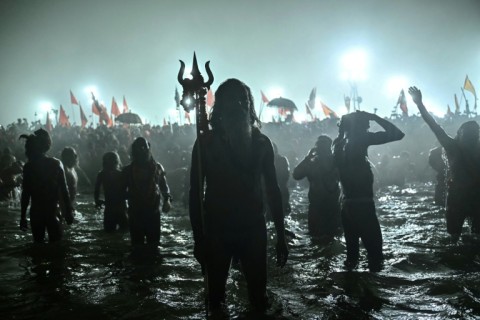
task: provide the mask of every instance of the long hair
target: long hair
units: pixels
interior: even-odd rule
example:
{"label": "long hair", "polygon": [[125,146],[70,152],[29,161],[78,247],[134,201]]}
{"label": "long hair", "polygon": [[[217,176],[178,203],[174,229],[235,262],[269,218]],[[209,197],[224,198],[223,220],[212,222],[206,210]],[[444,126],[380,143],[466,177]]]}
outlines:
{"label": "long hair", "polygon": [[19,139],[26,139],[25,146],[25,154],[30,161],[46,153],[50,149],[52,142],[51,138],[48,132],[44,129],[40,129],[29,135],[24,134],[20,135]]}
{"label": "long hair", "polygon": [[260,121],[255,111],[254,104],[254,99],[251,92],[250,88],[244,83],[238,79],[230,78],[225,81],[220,85],[215,93],[215,102],[212,108],[212,111],[210,115],[210,124],[213,130],[222,131],[221,123],[222,117],[225,110],[225,106],[228,102],[228,96],[230,92],[242,90],[246,92],[248,99],[249,104],[248,109],[249,111],[250,123],[252,126],[261,127]]}

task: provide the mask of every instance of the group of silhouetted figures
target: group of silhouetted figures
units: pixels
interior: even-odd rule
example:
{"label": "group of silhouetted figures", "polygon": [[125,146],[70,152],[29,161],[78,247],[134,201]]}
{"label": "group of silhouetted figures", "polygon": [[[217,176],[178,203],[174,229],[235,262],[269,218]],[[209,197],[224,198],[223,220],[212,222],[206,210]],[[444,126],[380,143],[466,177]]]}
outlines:
{"label": "group of silhouetted figures", "polygon": [[[284,219],[289,209],[288,191],[277,173],[289,165],[276,151],[269,138],[260,131],[260,122],[255,112],[250,87],[236,79],[228,79],[218,87],[209,121],[211,130],[198,137],[193,148],[190,171],[189,211],[194,243],[194,256],[200,264],[207,281],[208,308],[214,314],[225,314],[226,284],[232,259],[238,259],[247,282],[249,299],[254,309],[262,313],[270,306],[266,292],[267,274],[267,240],[266,217],[272,220],[275,227],[277,264],[281,267],[285,265],[289,254]],[[405,134],[389,121],[371,113],[358,111],[343,116],[338,125],[338,136],[333,140],[322,134],[306,156],[292,171],[295,180],[307,178],[309,182],[308,230],[310,234],[327,242],[343,232],[347,250],[345,262],[346,269],[353,270],[358,266],[361,239],[366,250],[370,272],[379,272],[383,266],[382,233],[375,209],[372,168],[368,160],[368,147],[401,140]],[[94,195],[96,207],[104,207],[104,231],[111,232],[120,229],[129,230],[133,249],[146,248],[149,254],[157,254],[160,241],[160,211],[169,212],[171,198],[164,168],[152,158],[149,141],[140,136],[131,144],[131,163],[121,169],[118,153],[111,151],[103,155],[103,169],[97,176]],[[49,242],[62,239],[62,218],[69,224],[73,223],[77,176],[74,169],[77,159],[75,149],[64,148],[61,161],[46,155],[52,142],[47,131],[41,129],[25,136],[25,152],[28,160],[23,169],[20,228],[27,230],[27,208],[30,204],[30,225],[34,242],[43,242],[47,230]],[[456,137],[452,138],[436,123],[423,104],[421,91],[412,86],[409,91],[423,118],[436,136],[442,147],[431,152],[430,162],[439,174],[440,181],[435,201],[446,206],[447,230],[454,240],[458,240],[465,220],[469,219],[474,233],[480,233],[480,166],[479,125],[474,121],[465,122],[459,129]],[[369,132],[370,121],[377,123],[384,131]],[[99,199],[103,187],[104,200]]]}

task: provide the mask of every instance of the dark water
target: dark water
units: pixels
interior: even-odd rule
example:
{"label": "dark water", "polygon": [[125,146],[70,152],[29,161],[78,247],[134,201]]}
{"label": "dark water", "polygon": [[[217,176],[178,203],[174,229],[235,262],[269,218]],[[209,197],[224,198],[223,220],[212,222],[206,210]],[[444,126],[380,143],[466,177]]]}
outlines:
{"label": "dark water", "polygon": [[[274,302],[269,318],[296,319],[478,319],[480,315],[480,239],[471,236],[467,230],[458,244],[450,244],[445,229],[443,211],[433,205],[432,185],[420,185],[413,188],[380,190],[377,202],[378,216],[383,229],[386,264],[384,271],[374,274],[367,272],[364,250],[360,267],[356,272],[347,273],[342,268],[345,252],[343,238],[327,246],[317,243],[306,234],[306,190],[294,190],[291,197],[293,211],[287,222],[290,229],[299,236],[290,243],[290,259],[285,269],[276,268],[274,261],[274,229],[270,225],[269,264],[269,293]],[[163,217],[162,244],[163,261],[155,260],[138,263],[129,257],[130,246],[128,233],[108,235],[102,231],[102,215],[92,207],[89,195],[80,196],[76,224],[66,229],[65,240],[61,244],[47,245],[33,245],[31,234],[18,231],[19,209],[5,206],[0,210],[1,241],[0,247],[0,319],[200,319],[204,317],[203,294],[203,283],[198,266],[192,256],[192,241],[188,217],[184,208],[177,207]],[[228,284],[228,305],[233,318],[250,318],[246,296],[246,287],[240,271],[233,269]]]}

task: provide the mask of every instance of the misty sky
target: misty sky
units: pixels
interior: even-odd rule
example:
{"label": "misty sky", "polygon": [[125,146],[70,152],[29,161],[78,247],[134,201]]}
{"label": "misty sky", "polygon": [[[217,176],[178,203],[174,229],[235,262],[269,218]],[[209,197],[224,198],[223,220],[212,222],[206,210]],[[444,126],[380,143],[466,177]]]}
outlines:
{"label": "misty sky", "polygon": [[[94,85],[109,111],[113,95],[121,107],[124,94],[131,109],[152,123],[161,123],[175,107],[174,92],[176,86],[181,89],[176,79],[181,58],[189,67],[195,50],[203,74],[204,64],[209,59],[215,76],[214,89],[227,78],[235,77],[245,82],[253,91],[256,104],[260,104],[260,89],[272,100],[276,91],[296,102],[301,119],[310,90],[317,86],[317,97],[333,109],[340,112],[344,94],[350,94],[349,83],[340,76],[345,72],[341,57],[354,49],[362,49],[366,54],[365,79],[358,82],[358,90],[363,99],[362,109],[368,111],[378,108],[380,115],[389,115],[401,89],[391,78],[404,79],[402,87],[415,85],[422,89],[428,109],[444,115],[448,103],[453,108],[453,94],[461,95],[460,89],[467,74],[480,93],[480,0],[407,0],[389,1],[359,0],[237,1],[69,0],[1,0],[0,5],[0,124],[8,124],[19,118],[35,119],[35,111],[44,123],[45,111],[40,107],[43,102],[51,102],[56,109],[62,103],[72,121],[79,122],[78,106],[71,107],[69,96],[70,88],[82,104],[87,116],[91,116],[91,106],[85,88]],[[409,99],[408,109],[416,113],[415,107]],[[467,91],[467,97],[473,106],[473,96]]]}

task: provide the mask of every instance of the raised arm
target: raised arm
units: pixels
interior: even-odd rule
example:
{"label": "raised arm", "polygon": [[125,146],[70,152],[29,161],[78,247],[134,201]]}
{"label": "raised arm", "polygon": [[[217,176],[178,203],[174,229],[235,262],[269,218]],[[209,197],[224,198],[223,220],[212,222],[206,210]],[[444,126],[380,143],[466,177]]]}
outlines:
{"label": "raised arm", "polygon": [[433,132],[442,146],[447,149],[454,143],[454,139],[449,136],[443,129],[435,120],[427,110],[423,103],[422,98],[422,93],[418,88],[414,87],[410,87],[409,92],[421,115],[424,120]]}
{"label": "raised arm", "polygon": [[384,144],[390,142],[401,140],[405,135],[399,128],[389,121],[375,114],[365,113],[369,118],[370,121],[374,121],[385,130],[382,132],[376,132],[369,135],[369,139],[368,144],[371,145],[377,145]]}
{"label": "raised arm", "polygon": [[287,260],[288,255],[288,251],[285,238],[284,216],[283,211],[281,193],[278,185],[274,163],[274,156],[273,147],[269,139],[268,141],[261,146],[265,148],[265,156],[263,160],[263,174],[265,182],[266,191],[268,204],[271,209],[277,236],[277,243],[276,247],[277,255],[277,264],[280,266],[284,266]]}
{"label": "raised arm", "polygon": [[300,180],[306,177],[307,177],[308,173],[309,173],[313,157],[315,156],[315,150],[316,149],[312,148],[302,161],[295,167],[292,173],[293,178],[296,180]]}

